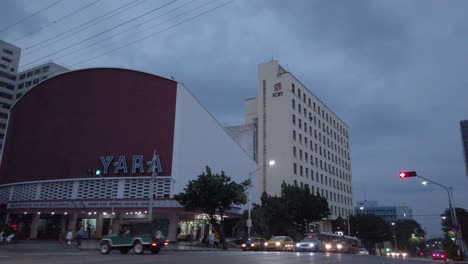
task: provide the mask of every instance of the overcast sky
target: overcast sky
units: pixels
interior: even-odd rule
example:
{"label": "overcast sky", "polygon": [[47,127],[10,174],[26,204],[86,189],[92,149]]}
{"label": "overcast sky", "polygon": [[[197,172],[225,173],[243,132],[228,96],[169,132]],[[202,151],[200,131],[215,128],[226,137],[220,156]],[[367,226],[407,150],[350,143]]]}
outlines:
{"label": "overcast sky", "polygon": [[[398,170],[415,170],[420,174],[448,186],[453,186],[456,206],[468,208],[468,178],[465,174],[460,132],[459,121],[468,118],[468,21],[468,1],[324,1],[237,0],[192,20],[184,21],[227,2],[222,0],[146,0],[87,0],[81,1],[63,0],[50,8],[0,33],[0,38],[23,48],[22,69],[46,61],[53,61],[76,69],[101,66],[130,68],[176,79],[185,83],[194,94],[223,125],[243,124],[244,118],[243,99],[256,96],[257,64],[275,59],[297,77],[350,126],[354,200],[376,200],[382,205],[398,205],[404,203],[412,207],[416,219],[433,235],[440,235],[440,214],[449,204],[444,190],[436,186],[422,186],[417,178],[399,180]],[[0,12],[0,30],[58,1],[54,0],[3,0]],[[86,39],[168,3],[170,4],[147,15],[90,39]],[[126,4],[129,8],[105,20],[106,14]],[[87,29],[77,32],[72,29],[94,19]],[[107,52],[152,34],[153,36],[109,53]],[[58,35],[58,37],[37,46],[33,45]],[[88,5],[83,11],[73,13]]]}

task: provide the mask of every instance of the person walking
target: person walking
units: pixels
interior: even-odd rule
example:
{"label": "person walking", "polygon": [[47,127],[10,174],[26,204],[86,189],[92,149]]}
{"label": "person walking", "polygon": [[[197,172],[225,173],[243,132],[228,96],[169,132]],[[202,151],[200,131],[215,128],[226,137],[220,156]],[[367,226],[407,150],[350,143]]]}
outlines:
{"label": "person walking", "polygon": [[72,237],[73,239],[73,234],[71,229],[70,227],[66,235],[66,243],[69,247],[71,245]]}
{"label": "person walking", "polygon": [[84,231],[82,227],[81,227],[77,234],[77,246],[79,247],[81,246],[81,242],[84,234]]}

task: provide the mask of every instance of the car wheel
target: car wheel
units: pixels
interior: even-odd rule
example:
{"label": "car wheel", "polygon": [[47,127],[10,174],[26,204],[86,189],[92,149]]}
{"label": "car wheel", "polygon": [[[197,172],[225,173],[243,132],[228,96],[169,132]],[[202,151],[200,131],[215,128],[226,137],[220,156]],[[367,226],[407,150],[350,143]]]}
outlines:
{"label": "car wheel", "polygon": [[158,247],[156,248],[152,248],[151,251],[152,254],[158,254],[160,252],[160,248]]}
{"label": "car wheel", "polygon": [[121,254],[127,254],[128,253],[130,249],[128,248],[122,248],[119,250]]}
{"label": "car wheel", "polygon": [[143,254],[144,250],[144,248],[142,244],[138,241],[136,242],[135,243],[133,247],[133,250],[135,254]]}
{"label": "car wheel", "polygon": [[111,250],[111,248],[108,242],[105,242],[100,245],[100,250],[101,254],[109,254],[109,253]]}

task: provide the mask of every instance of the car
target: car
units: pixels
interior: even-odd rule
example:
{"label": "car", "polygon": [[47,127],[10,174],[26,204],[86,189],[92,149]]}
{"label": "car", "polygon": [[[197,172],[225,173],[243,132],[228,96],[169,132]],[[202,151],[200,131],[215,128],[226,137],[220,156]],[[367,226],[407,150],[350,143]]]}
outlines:
{"label": "car", "polygon": [[246,242],[241,244],[242,251],[250,250],[254,250],[258,251],[259,250],[264,250],[265,246],[266,240],[265,238],[255,237],[251,237],[253,238],[249,238]]}
{"label": "car", "polygon": [[360,255],[369,255],[369,253],[367,249],[363,248],[359,248],[359,250],[357,254]]}
{"label": "car", "polygon": [[295,251],[298,252],[307,251],[305,252],[317,251],[319,250],[319,246],[320,246],[318,241],[317,238],[313,237],[314,236],[309,235],[302,240],[296,243],[295,247]]}
{"label": "car", "polygon": [[153,254],[157,254],[161,249],[169,244],[169,241],[162,236],[160,231],[155,229],[151,221],[130,221],[128,222],[122,223],[120,232],[118,233],[109,235],[100,240],[100,250],[101,254],[109,254],[111,250],[115,249],[119,250],[121,254],[126,254],[132,249],[135,254],[143,254],[145,250],[149,250]]}
{"label": "car", "polygon": [[445,251],[441,250],[436,250],[432,252],[432,256],[433,260],[437,260],[439,259],[444,261],[447,260],[447,253]]}
{"label": "car", "polygon": [[264,243],[265,249],[267,251],[273,250],[274,251],[294,251],[294,248],[295,244],[292,238],[288,236],[275,236],[271,238],[271,239]]}

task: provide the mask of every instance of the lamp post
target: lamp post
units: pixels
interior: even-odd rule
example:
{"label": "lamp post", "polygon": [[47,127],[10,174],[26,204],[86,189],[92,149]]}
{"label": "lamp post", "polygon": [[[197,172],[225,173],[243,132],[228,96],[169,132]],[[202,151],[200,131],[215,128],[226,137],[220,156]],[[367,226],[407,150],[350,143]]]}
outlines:
{"label": "lamp post", "polygon": [[415,176],[420,178],[424,180],[423,185],[428,185],[426,184],[431,183],[445,189],[447,192],[449,204],[449,209],[451,216],[452,220],[452,224],[457,228],[456,234],[458,247],[462,252],[463,253],[457,252],[461,257],[463,259],[464,259],[463,252],[464,252],[464,248],[462,240],[462,234],[461,234],[457,219],[455,209],[453,206],[453,196],[451,188],[440,184],[436,182],[419,175],[417,175],[415,171],[411,171],[413,172],[400,172],[400,178],[410,177],[414,177]]}
{"label": "lamp post", "polygon": [[395,251],[397,251],[397,244],[396,235],[396,231],[395,222],[392,222],[391,224],[393,227],[393,235],[395,247]]}
{"label": "lamp post", "polygon": [[[246,238],[250,239],[251,235],[252,220],[251,217],[251,190],[252,182],[250,182],[248,194],[248,216],[247,225],[248,237]],[[249,181],[251,181],[251,176],[265,166],[262,165],[258,167],[258,168],[251,172],[249,172]],[[271,166],[275,165],[275,160],[270,160],[269,162],[269,166]]]}

